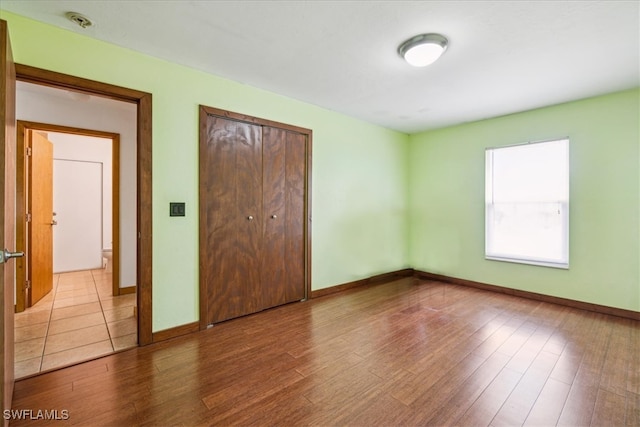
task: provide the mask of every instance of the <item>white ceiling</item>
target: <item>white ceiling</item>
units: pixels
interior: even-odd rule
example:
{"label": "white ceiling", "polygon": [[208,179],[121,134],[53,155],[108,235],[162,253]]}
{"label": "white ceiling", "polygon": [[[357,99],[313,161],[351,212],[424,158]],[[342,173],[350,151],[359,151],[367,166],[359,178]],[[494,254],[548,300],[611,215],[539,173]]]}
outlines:
{"label": "white ceiling", "polygon": [[[141,52],[336,111],[393,129],[409,133],[498,116],[640,86],[640,1],[228,1],[67,1],[1,0],[3,9]],[[438,31],[450,40],[449,48],[438,62],[427,68],[412,68],[395,53],[399,44],[415,34]],[[67,11],[81,12],[91,18],[96,25],[84,30],[64,17]]]}

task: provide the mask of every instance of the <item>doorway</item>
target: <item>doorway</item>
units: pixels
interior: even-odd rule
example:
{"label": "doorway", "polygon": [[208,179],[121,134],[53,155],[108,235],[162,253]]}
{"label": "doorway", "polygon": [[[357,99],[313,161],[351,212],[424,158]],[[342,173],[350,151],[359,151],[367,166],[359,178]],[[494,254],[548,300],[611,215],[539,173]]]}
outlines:
{"label": "doorway", "polygon": [[[18,121],[18,154],[18,174],[17,244],[25,249],[26,256],[21,260],[16,280],[15,353],[15,377],[19,378],[105,355],[117,351],[137,346],[135,271],[125,271],[124,283],[135,285],[120,288],[120,218],[135,223],[135,210],[120,211],[120,134],[32,122]],[[123,264],[135,264],[135,236],[132,250],[124,251],[132,260]],[[32,107],[37,103],[21,90],[23,95]],[[32,202],[39,199],[48,199],[48,203],[38,205]],[[38,235],[38,222],[44,225]],[[63,103],[56,103],[56,108],[61,109]]]}
{"label": "doorway", "polygon": [[64,89],[75,94],[80,98],[90,94],[105,99],[117,100],[134,105],[136,113],[135,151],[137,155],[134,159],[137,196],[133,204],[136,208],[135,231],[135,245],[137,250],[135,256],[137,293],[124,296],[134,298],[137,308],[137,338],[138,345],[146,345],[153,341],[151,321],[151,284],[152,246],[151,165],[151,95],[147,93],[110,85],[27,66],[16,64],[16,74],[18,81],[36,84],[45,87]]}
{"label": "doorway", "polygon": [[[55,273],[106,268],[110,274],[112,296],[135,292],[135,273],[127,271],[126,283],[134,285],[120,288],[120,160],[120,134],[19,120],[17,126],[17,214],[16,235],[17,245],[25,249],[25,257],[19,260],[16,276],[16,314],[34,305],[52,289],[49,278]],[[33,193],[47,192],[46,188],[54,194],[45,194],[52,212],[35,212],[32,202],[43,197],[37,197]],[[46,239],[33,235],[34,217],[43,216],[44,222],[50,218],[51,227],[45,227]],[[51,146],[51,153],[47,159],[41,160],[45,165],[39,168],[30,166],[34,159],[44,156],[35,144],[38,140]],[[42,264],[47,264],[47,272],[42,273]],[[48,242],[48,247],[33,247],[42,245],[42,241]],[[135,249],[131,249],[128,255],[133,258]],[[45,258],[33,260],[34,255]],[[40,281],[47,281],[45,290],[43,285]],[[42,170],[48,171],[43,177]]]}

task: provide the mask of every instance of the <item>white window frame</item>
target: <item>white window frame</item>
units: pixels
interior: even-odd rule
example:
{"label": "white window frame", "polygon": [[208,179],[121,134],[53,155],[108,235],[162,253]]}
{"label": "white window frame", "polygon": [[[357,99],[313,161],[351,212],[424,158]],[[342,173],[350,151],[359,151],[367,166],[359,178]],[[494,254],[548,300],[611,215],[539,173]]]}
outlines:
{"label": "white window frame", "polygon": [[[570,173],[569,156],[569,137],[538,141],[498,147],[486,148],[485,153],[485,259],[550,267],[565,269],[569,269],[569,178]],[[541,204],[548,204],[547,210],[558,210],[560,225],[560,231],[561,247],[559,256],[547,257],[536,255],[532,256],[513,252],[502,252],[494,247],[500,245],[493,242],[499,239],[494,232],[494,228],[499,218],[494,216],[497,204],[494,198],[494,153],[499,150],[517,147],[531,146],[535,144],[553,143],[554,142],[564,142],[564,149],[566,149],[566,175],[558,183],[560,190],[567,197],[562,197],[563,200],[545,201]],[[508,208],[517,209],[526,209],[526,205],[532,205],[536,202],[507,202],[502,203],[504,209]]]}

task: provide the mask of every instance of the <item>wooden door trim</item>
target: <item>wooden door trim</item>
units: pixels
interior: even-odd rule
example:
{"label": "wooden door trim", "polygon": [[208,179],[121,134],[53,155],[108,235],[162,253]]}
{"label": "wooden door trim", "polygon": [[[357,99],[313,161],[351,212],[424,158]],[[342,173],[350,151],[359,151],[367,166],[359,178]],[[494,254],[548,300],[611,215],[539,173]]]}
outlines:
{"label": "wooden door trim", "polygon": [[[16,185],[17,189],[16,224],[16,247],[26,248],[26,205],[25,192],[27,181],[27,173],[25,151],[25,143],[28,130],[61,133],[110,139],[112,143],[112,225],[113,259],[112,293],[115,297],[121,294],[119,286],[120,280],[120,248],[119,183],[120,163],[119,156],[120,134],[114,133],[45,123],[17,120],[17,172]],[[25,257],[17,259],[16,286],[16,312],[21,312],[26,308],[25,293],[22,288],[26,278],[26,273],[30,267],[30,254],[25,251]]]}
{"label": "wooden door trim", "polygon": [[215,116],[231,120],[249,123],[257,125],[272,127],[291,131],[311,136],[312,130],[305,128],[261,118],[251,116],[243,114],[206,106],[201,105],[200,110],[210,116]]}
{"label": "wooden door trim", "polygon": [[307,138],[306,154],[305,199],[304,215],[306,220],[304,221],[305,233],[305,279],[306,283],[305,292],[305,300],[309,300],[312,296],[311,275],[312,266],[311,262],[312,246],[312,199],[311,195],[312,189],[312,133],[310,129],[308,134],[306,134]]}
{"label": "wooden door trim", "polygon": [[[207,117],[212,116],[249,123],[262,126],[266,126],[300,133],[306,136],[304,214],[305,219],[304,224],[305,272],[305,300],[311,299],[311,224],[312,216],[311,212],[312,146],[312,130],[305,128],[283,123],[207,106],[199,105],[199,182],[204,181],[204,173],[202,162],[205,157],[203,152],[206,146],[207,134]],[[200,317],[199,324],[201,330],[206,329],[208,325],[207,289],[202,273],[200,273],[199,286],[199,313]],[[199,268],[202,269],[202,256],[206,248],[206,240],[199,222]],[[204,218],[203,207],[203,201],[206,196],[206,190],[199,184],[199,192],[200,218]]]}
{"label": "wooden door trim", "polygon": [[151,94],[136,90],[122,87],[61,73],[51,71],[27,65],[16,63],[16,74],[17,80],[60,89],[67,89],[77,92],[100,96],[114,100],[135,103],[140,103],[140,100],[146,97],[151,97]]}
{"label": "wooden door trim", "polygon": [[207,285],[204,280],[202,272],[203,268],[203,255],[206,244],[206,240],[203,232],[203,228],[201,223],[206,216],[203,207],[203,201],[206,196],[206,191],[201,184],[206,178],[202,165],[204,157],[204,147],[206,146],[207,134],[208,108],[201,105],[199,109],[199,177],[198,182],[199,204],[198,235],[199,234],[199,319],[199,327],[201,331],[208,327],[208,304]]}
{"label": "wooden door trim", "polygon": [[[26,137],[26,129],[21,126],[21,122],[17,120],[16,131],[17,146],[16,151],[16,249],[25,250],[26,244],[27,229],[26,220],[26,206],[27,202],[26,197],[26,192],[27,182],[25,174],[27,169],[26,165],[27,159],[25,152],[24,142]],[[25,291],[20,292],[19,289],[26,281],[28,265],[27,259],[29,254],[25,251],[25,257],[15,259],[16,265],[15,302],[15,312],[21,312],[25,310],[26,306]]]}
{"label": "wooden door trim", "polygon": [[60,73],[20,64],[16,64],[16,80],[58,88],[62,88],[137,104],[137,230],[138,234],[137,253],[137,289],[138,325],[138,342],[140,346],[149,344],[153,342],[152,329],[152,94]]}

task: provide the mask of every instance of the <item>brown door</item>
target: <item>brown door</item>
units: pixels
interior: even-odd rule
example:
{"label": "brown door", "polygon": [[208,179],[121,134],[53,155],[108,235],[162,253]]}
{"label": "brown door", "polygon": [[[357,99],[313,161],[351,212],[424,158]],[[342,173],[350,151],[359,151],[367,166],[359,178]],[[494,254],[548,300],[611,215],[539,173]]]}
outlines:
{"label": "brown door", "polygon": [[[3,124],[0,133],[0,176],[2,180],[0,191],[0,239],[1,250],[6,248],[13,249],[15,238],[15,180],[16,160],[15,149],[16,145],[15,112],[15,71],[6,21],[0,19],[0,66],[1,70],[0,83],[0,93],[2,97],[0,104],[0,119]],[[14,287],[14,264],[12,260],[6,263],[0,263],[0,279],[2,286],[0,309],[0,325],[2,349],[2,394],[1,398],[4,411],[11,408],[14,379]],[[3,423],[8,426],[8,419]]]}
{"label": "brown door", "polygon": [[200,235],[201,327],[305,298],[308,284],[307,256],[308,230],[305,218],[307,209],[308,150],[310,133],[298,132],[291,126],[275,127],[274,123],[238,114],[201,107],[200,177]]}
{"label": "brown door", "polygon": [[27,305],[32,306],[49,293],[53,287],[53,185],[52,181],[53,175],[53,144],[42,134],[36,131],[28,130],[28,145],[31,149],[28,158],[29,181],[28,190],[28,211],[31,215],[31,220],[28,224],[28,254],[29,258],[28,265],[28,280],[32,281]]}
{"label": "brown door", "polygon": [[210,324],[256,312],[261,309],[260,283],[260,252],[262,213],[261,189],[262,185],[262,150],[260,126],[210,116],[206,125],[206,142],[201,151],[201,190],[204,216],[199,219],[206,229],[202,235],[205,241],[201,243],[201,273],[207,292],[207,319]]}
{"label": "brown door", "polygon": [[306,136],[299,133],[277,128],[265,126],[263,130],[263,176],[264,224],[262,263],[262,307],[268,308],[287,303],[301,300],[305,297],[304,280],[304,208],[306,141]]}

